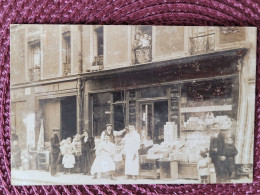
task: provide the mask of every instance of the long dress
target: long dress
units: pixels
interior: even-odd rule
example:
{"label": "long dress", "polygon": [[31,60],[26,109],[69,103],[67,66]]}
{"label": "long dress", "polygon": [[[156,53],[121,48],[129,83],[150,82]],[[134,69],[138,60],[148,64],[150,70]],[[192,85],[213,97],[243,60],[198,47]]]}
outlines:
{"label": "long dress", "polygon": [[140,135],[135,131],[134,131],[127,134],[126,135],[123,139],[125,143],[124,147],[124,151],[126,156],[125,165],[125,174],[128,175],[138,175],[139,173],[139,158],[138,151],[140,147]]}
{"label": "long dress", "polygon": [[68,143],[66,146],[66,151],[64,155],[62,161],[62,165],[63,163],[64,168],[74,168],[75,162],[75,156],[73,154],[73,147],[72,143]]}
{"label": "long dress", "polygon": [[93,162],[93,153],[94,145],[93,141],[94,143],[93,137],[89,137],[87,138],[83,137],[82,140],[82,169],[83,173],[90,173],[91,166]]}
{"label": "long dress", "polygon": [[113,156],[115,151],[115,147],[113,143],[109,142],[102,141],[96,149],[97,150],[96,157],[91,168],[91,175],[93,175],[97,173],[103,173],[111,171],[115,171],[115,164],[113,160]]}

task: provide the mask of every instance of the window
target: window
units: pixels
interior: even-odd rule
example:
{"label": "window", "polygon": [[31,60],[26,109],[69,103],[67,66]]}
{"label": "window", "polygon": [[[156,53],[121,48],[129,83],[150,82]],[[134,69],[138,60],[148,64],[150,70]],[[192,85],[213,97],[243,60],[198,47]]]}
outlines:
{"label": "window", "polygon": [[63,74],[66,76],[71,74],[71,40],[70,31],[66,32],[64,32],[63,35]]}
{"label": "window", "polygon": [[102,131],[106,129],[106,124],[111,123],[111,119],[110,121],[111,115],[111,93],[98,93],[100,94],[95,94],[91,95],[93,99],[93,122],[93,135],[96,136],[100,136],[102,132]]}
{"label": "window", "polygon": [[167,95],[166,91],[167,87],[162,86],[160,87],[155,87],[145,88],[140,90],[141,94],[141,98],[148,98],[163,97],[167,96]]}
{"label": "window", "polygon": [[41,76],[40,71],[41,73],[41,57],[40,42],[38,41],[39,42],[29,43],[29,63],[30,69],[29,67],[30,75],[30,80],[40,80]]}
{"label": "window", "polygon": [[120,92],[113,92],[113,118],[114,130],[116,131],[124,129],[126,124],[126,99],[125,94],[127,94],[123,91],[118,91]]}
{"label": "window", "polygon": [[134,57],[133,62],[135,64],[139,64],[146,63],[152,61],[152,26],[137,26],[135,30],[135,35],[132,48],[133,48]]}
{"label": "window", "polygon": [[214,51],[215,45],[215,31],[214,27],[192,27],[190,33],[191,33],[190,42],[190,47],[191,45],[190,52],[192,54],[196,54],[203,53],[211,51]]}
{"label": "window", "polygon": [[95,37],[95,42],[94,49],[95,47],[94,55],[95,57],[93,65],[97,65],[102,66],[103,64],[103,54],[104,46],[103,48],[104,43],[103,38],[103,26],[96,26],[95,28],[95,32],[94,39]]}

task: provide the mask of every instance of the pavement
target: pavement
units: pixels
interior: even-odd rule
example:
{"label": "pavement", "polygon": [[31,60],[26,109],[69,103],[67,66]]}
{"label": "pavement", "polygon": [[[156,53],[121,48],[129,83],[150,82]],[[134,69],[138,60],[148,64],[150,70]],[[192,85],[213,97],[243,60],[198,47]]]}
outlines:
{"label": "pavement", "polygon": [[[127,179],[124,176],[116,177],[115,180],[105,179],[93,179],[93,177],[77,173],[67,174],[62,173],[58,173],[57,176],[51,176],[50,172],[45,171],[33,170],[12,170],[11,175],[11,183],[16,186],[23,185],[91,185],[95,184],[99,185],[110,184],[197,184],[200,182],[197,180],[193,180],[181,179],[175,180],[167,179],[163,180],[155,179],[139,179],[135,180],[131,179]],[[253,181],[247,177],[243,177],[238,180],[232,180],[231,183],[250,183]]]}
{"label": "pavement", "polygon": [[58,173],[57,176],[51,176],[50,172],[45,171],[33,170],[12,170],[11,175],[11,184],[16,186],[21,185],[89,185],[98,184],[102,185],[107,184],[184,184],[199,183],[199,181],[197,180],[187,180],[183,179],[173,180],[167,179],[169,180],[149,179],[139,179],[135,180],[131,179],[127,179],[123,176],[115,177],[115,180],[107,179],[93,179],[93,177],[77,173],[67,174],[62,173]]}

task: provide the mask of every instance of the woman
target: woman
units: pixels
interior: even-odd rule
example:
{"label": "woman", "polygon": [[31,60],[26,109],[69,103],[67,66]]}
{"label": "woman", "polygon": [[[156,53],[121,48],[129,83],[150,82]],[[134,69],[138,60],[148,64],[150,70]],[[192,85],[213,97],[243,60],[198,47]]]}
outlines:
{"label": "woman", "polygon": [[92,150],[94,149],[93,145],[95,145],[91,142],[93,142],[93,140],[90,136],[89,138],[87,131],[84,130],[81,138],[82,148],[82,170],[84,175],[90,175],[90,170],[93,160],[92,154]]}
{"label": "woman", "polygon": [[91,174],[94,175],[93,179],[95,179],[97,178],[97,174],[101,175],[101,173],[109,173],[110,175],[110,179],[114,180],[113,175],[115,171],[115,164],[113,160],[113,158],[115,151],[115,145],[110,141],[110,137],[109,136],[105,136],[105,140],[100,142],[101,143],[96,146],[96,158],[91,168]]}
{"label": "woman", "polygon": [[71,169],[74,168],[75,162],[75,158],[73,153],[74,147],[73,149],[73,144],[71,142],[71,138],[69,138],[71,137],[67,138],[67,142],[64,147],[65,147],[65,153],[63,157],[62,163],[65,169],[65,174],[70,173],[71,173]]}

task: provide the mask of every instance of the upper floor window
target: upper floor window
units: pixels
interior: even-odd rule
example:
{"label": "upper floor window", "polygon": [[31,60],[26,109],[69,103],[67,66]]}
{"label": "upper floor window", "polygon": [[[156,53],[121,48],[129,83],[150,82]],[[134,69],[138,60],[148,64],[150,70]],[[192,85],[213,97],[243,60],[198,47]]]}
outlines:
{"label": "upper floor window", "polygon": [[152,26],[137,26],[135,32],[135,37],[133,43],[133,52],[134,56],[133,63],[135,64],[139,64],[146,63],[152,61]]}
{"label": "upper floor window", "polygon": [[94,59],[94,65],[103,65],[103,60],[104,46],[103,33],[104,29],[103,31],[103,26],[97,26],[96,25],[95,30],[94,39],[95,37],[94,46],[95,49],[94,52],[95,61]]}
{"label": "upper floor window", "polygon": [[71,73],[71,38],[70,31],[66,32],[64,32],[62,38],[63,36],[63,71],[64,75],[70,75]]}
{"label": "upper floor window", "polygon": [[214,51],[215,45],[215,28],[213,27],[192,27],[190,33],[190,53],[193,54],[206,53],[204,52]]}
{"label": "upper floor window", "polygon": [[37,42],[29,43],[29,64],[30,80],[40,80],[41,76],[41,54],[40,45],[40,41],[35,41]]}

